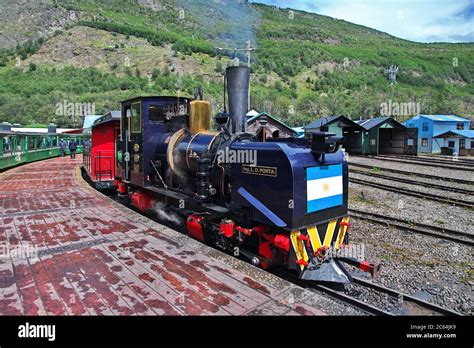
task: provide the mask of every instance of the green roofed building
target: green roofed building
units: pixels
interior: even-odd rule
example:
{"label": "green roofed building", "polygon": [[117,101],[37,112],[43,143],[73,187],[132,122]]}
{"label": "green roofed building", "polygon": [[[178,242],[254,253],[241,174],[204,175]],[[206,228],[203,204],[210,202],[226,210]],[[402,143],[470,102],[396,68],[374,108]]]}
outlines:
{"label": "green roofed building", "polygon": [[418,132],[416,128],[408,128],[391,117],[384,117],[356,121],[364,130],[362,138],[362,153],[366,155],[387,155],[391,154],[396,155],[417,155],[417,136]]}

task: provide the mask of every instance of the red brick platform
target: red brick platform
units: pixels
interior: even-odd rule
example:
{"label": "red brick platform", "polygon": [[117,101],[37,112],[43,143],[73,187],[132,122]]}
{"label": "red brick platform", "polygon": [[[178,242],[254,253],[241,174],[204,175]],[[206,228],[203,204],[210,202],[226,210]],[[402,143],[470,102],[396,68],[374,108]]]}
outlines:
{"label": "red brick platform", "polygon": [[289,315],[354,314],[351,309],[287,282],[252,266],[206,246],[164,226],[150,220],[118,204],[87,186],[77,172],[82,158],[58,158],[30,164],[10,170],[0,175],[0,315],[240,315],[244,314],[267,315]]}

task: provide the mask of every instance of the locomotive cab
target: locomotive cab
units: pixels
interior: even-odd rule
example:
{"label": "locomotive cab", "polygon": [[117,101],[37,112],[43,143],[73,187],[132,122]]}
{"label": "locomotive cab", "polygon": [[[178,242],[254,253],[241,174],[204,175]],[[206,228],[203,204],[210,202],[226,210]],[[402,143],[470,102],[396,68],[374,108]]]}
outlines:
{"label": "locomotive cab", "polygon": [[151,185],[150,175],[152,171],[154,162],[158,161],[163,166],[162,170],[166,172],[166,158],[154,157],[157,146],[164,143],[176,131],[184,127],[188,121],[188,110],[191,99],[176,97],[159,97],[142,97],[132,99],[122,102],[120,125],[120,135],[117,141],[117,154],[118,162],[117,175],[125,182],[135,185],[145,187]]}

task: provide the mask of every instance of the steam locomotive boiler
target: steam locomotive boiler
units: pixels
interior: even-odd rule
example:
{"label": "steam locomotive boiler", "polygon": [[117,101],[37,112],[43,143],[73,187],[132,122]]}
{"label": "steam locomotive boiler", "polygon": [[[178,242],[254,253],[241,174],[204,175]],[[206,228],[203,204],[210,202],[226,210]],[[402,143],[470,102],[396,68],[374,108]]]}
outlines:
{"label": "steam locomotive boiler", "polygon": [[226,86],[229,108],[215,116],[216,130],[211,129],[211,103],[202,99],[202,93],[199,89],[195,99],[175,97],[139,97],[122,102],[120,134],[116,144],[117,174],[115,181],[119,194],[143,212],[164,209],[178,213],[190,236],[203,242],[239,256],[265,269],[278,266],[296,271],[302,279],[321,281],[350,282],[350,276],[341,265],[342,260],[374,274],[378,267],[367,262],[337,255],[348,242],[349,220],[347,215],[348,203],[348,166],[339,147],[343,139],[327,133],[314,133],[303,139],[286,138],[259,142],[254,135],[247,133],[245,115],[247,111],[250,72],[248,67],[229,67],[226,71]]}

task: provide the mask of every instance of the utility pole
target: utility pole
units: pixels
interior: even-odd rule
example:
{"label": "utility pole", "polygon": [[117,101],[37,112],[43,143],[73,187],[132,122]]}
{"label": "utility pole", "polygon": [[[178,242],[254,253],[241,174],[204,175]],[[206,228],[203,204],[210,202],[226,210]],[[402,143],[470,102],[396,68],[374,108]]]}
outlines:
{"label": "utility pole", "polygon": [[392,65],[387,69],[385,69],[385,73],[388,74],[388,78],[390,82],[390,84],[395,84],[396,82],[396,78],[398,73],[399,67],[394,65]]}
{"label": "utility pole", "polygon": [[[234,53],[234,57],[235,59],[237,55],[237,51],[246,51],[247,59],[247,65],[250,69],[251,67],[251,52],[257,50],[252,45],[250,40],[248,40],[247,43],[247,47],[245,48],[235,48],[237,47],[231,48],[215,47],[215,49],[222,51],[233,51]],[[248,110],[249,112],[251,106],[250,99],[250,80],[249,78],[248,99]]]}

